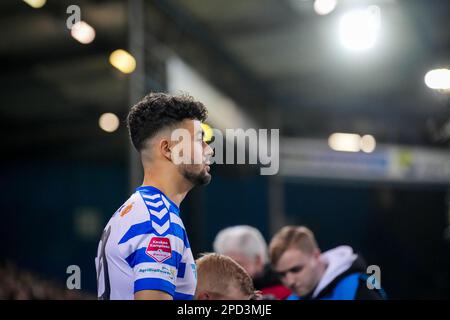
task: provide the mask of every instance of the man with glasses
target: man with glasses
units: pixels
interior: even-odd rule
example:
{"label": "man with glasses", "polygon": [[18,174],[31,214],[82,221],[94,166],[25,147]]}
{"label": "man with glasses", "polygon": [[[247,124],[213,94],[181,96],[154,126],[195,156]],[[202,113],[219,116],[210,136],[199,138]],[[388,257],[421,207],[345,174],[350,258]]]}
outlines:
{"label": "man with glasses", "polygon": [[269,257],[271,264],[285,286],[292,290],[293,294],[286,299],[291,300],[374,300],[386,298],[384,292],[378,285],[368,287],[367,282],[366,265],[362,258],[354,253],[352,248],[347,246],[340,246],[331,250],[321,253],[312,231],[303,226],[285,226],[273,238],[269,247]]}

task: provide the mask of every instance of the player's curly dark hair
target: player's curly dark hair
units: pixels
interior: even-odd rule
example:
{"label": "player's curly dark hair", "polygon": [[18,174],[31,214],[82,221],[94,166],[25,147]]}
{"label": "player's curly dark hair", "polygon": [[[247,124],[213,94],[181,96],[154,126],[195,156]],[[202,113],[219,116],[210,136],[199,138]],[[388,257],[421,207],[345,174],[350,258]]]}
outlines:
{"label": "player's curly dark hair", "polygon": [[195,101],[193,97],[185,94],[177,96],[164,93],[150,93],[135,105],[131,109],[127,117],[127,124],[131,140],[136,150],[140,151],[144,148],[146,139],[153,137],[159,131],[167,127],[172,126],[186,119],[193,119],[203,121],[207,118],[207,109],[201,102]]}

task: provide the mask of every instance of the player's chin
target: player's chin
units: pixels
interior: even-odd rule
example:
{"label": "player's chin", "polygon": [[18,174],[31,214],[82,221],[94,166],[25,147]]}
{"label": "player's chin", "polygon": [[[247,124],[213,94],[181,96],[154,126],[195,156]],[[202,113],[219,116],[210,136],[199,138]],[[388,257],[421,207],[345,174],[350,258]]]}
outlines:
{"label": "player's chin", "polygon": [[211,180],[211,176],[207,165],[197,165],[193,166],[189,166],[183,167],[183,175],[194,185],[200,186],[209,184]]}
{"label": "player's chin", "polygon": [[292,291],[296,293],[299,296],[304,296],[308,295],[311,291],[310,289],[303,287],[296,287],[295,289],[294,287]]}
{"label": "player's chin", "polygon": [[210,168],[209,165],[205,165],[202,169],[199,175],[198,174],[199,185],[205,185],[209,184],[212,178],[211,174],[208,172],[210,172]]}
{"label": "player's chin", "polygon": [[201,185],[205,185],[209,184],[212,178],[211,174],[204,169],[201,179]]}

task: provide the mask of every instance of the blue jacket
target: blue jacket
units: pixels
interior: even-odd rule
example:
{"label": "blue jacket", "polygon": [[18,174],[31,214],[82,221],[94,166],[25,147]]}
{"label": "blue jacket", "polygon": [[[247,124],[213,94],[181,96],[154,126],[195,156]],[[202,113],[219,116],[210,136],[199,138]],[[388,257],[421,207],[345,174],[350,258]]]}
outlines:
{"label": "blue jacket", "polygon": [[[367,288],[366,283],[368,276],[363,273],[352,273],[339,277],[338,281],[335,281],[322,291],[315,299],[320,300],[371,300],[386,299],[386,295],[383,289],[375,289],[371,290]],[[304,299],[292,293],[286,300],[299,300],[312,299],[310,296]]]}
{"label": "blue jacket", "polygon": [[[300,297],[294,294],[290,295],[286,300],[371,300],[386,299],[386,295],[383,289],[369,289],[367,282],[368,276],[366,272],[367,265],[361,256],[354,253],[352,248],[348,246],[339,246],[322,253],[321,258],[327,266],[323,275],[316,287],[309,295]],[[381,287],[371,283],[376,287]]]}

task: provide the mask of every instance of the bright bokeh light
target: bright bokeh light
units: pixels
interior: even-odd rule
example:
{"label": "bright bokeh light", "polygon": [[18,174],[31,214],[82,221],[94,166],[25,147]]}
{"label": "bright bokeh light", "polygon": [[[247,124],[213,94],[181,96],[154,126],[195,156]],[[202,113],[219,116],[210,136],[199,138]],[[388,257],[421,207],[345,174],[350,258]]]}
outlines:
{"label": "bright bokeh light", "polygon": [[22,0],[26,3],[32,7],[37,9],[42,7],[46,4],[46,0]]}
{"label": "bright bokeh light", "polygon": [[335,8],[337,4],[337,0],[315,0],[314,4],[314,8],[315,12],[319,15],[326,15],[332,12]]}
{"label": "bright bokeh light", "polygon": [[363,51],[372,48],[376,42],[380,28],[380,8],[376,6],[371,6],[365,9],[360,9],[348,12],[341,17],[339,28],[341,44],[348,49],[355,51]]}
{"label": "bright bokeh light", "polygon": [[426,74],[424,79],[427,86],[432,89],[441,90],[446,90],[450,89],[450,70],[448,69],[435,69],[430,71]]}
{"label": "bright bokeh light", "polygon": [[374,137],[371,135],[365,135],[361,138],[360,143],[360,147],[363,152],[368,153],[372,153],[375,149],[376,145],[376,141]]}
{"label": "bright bokeh light", "polygon": [[71,33],[72,37],[74,38],[81,43],[86,44],[90,43],[94,40],[95,36],[95,31],[90,25],[83,21],[79,21],[72,26]]}
{"label": "bright bokeh light", "polygon": [[131,73],[135,70],[136,66],[136,60],[131,54],[124,50],[120,49],[118,49],[111,53],[110,57],[109,58],[109,62],[116,68],[122,72],[127,74]]}
{"label": "bright bokeh light", "polygon": [[201,126],[204,132],[204,141],[206,142],[210,142],[213,136],[213,130],[208,124],[204,123],[202,123]]}
{"label": "bright bokeh light", "polygon": [[115,114],[111,113],[105,113],[100,116],[99,121],[99,125],[101,129],[105,131],[110,133],[115,131],[118,129],[119,125],[119,119]]}
{"label": "bright bokeh light", "polygon": [[360,150],[360,142],[361,138],[358,134],[340,133],[334,133],[329,137],[328,142],[330,148],[336,151],[353,152],[359,152]]}

